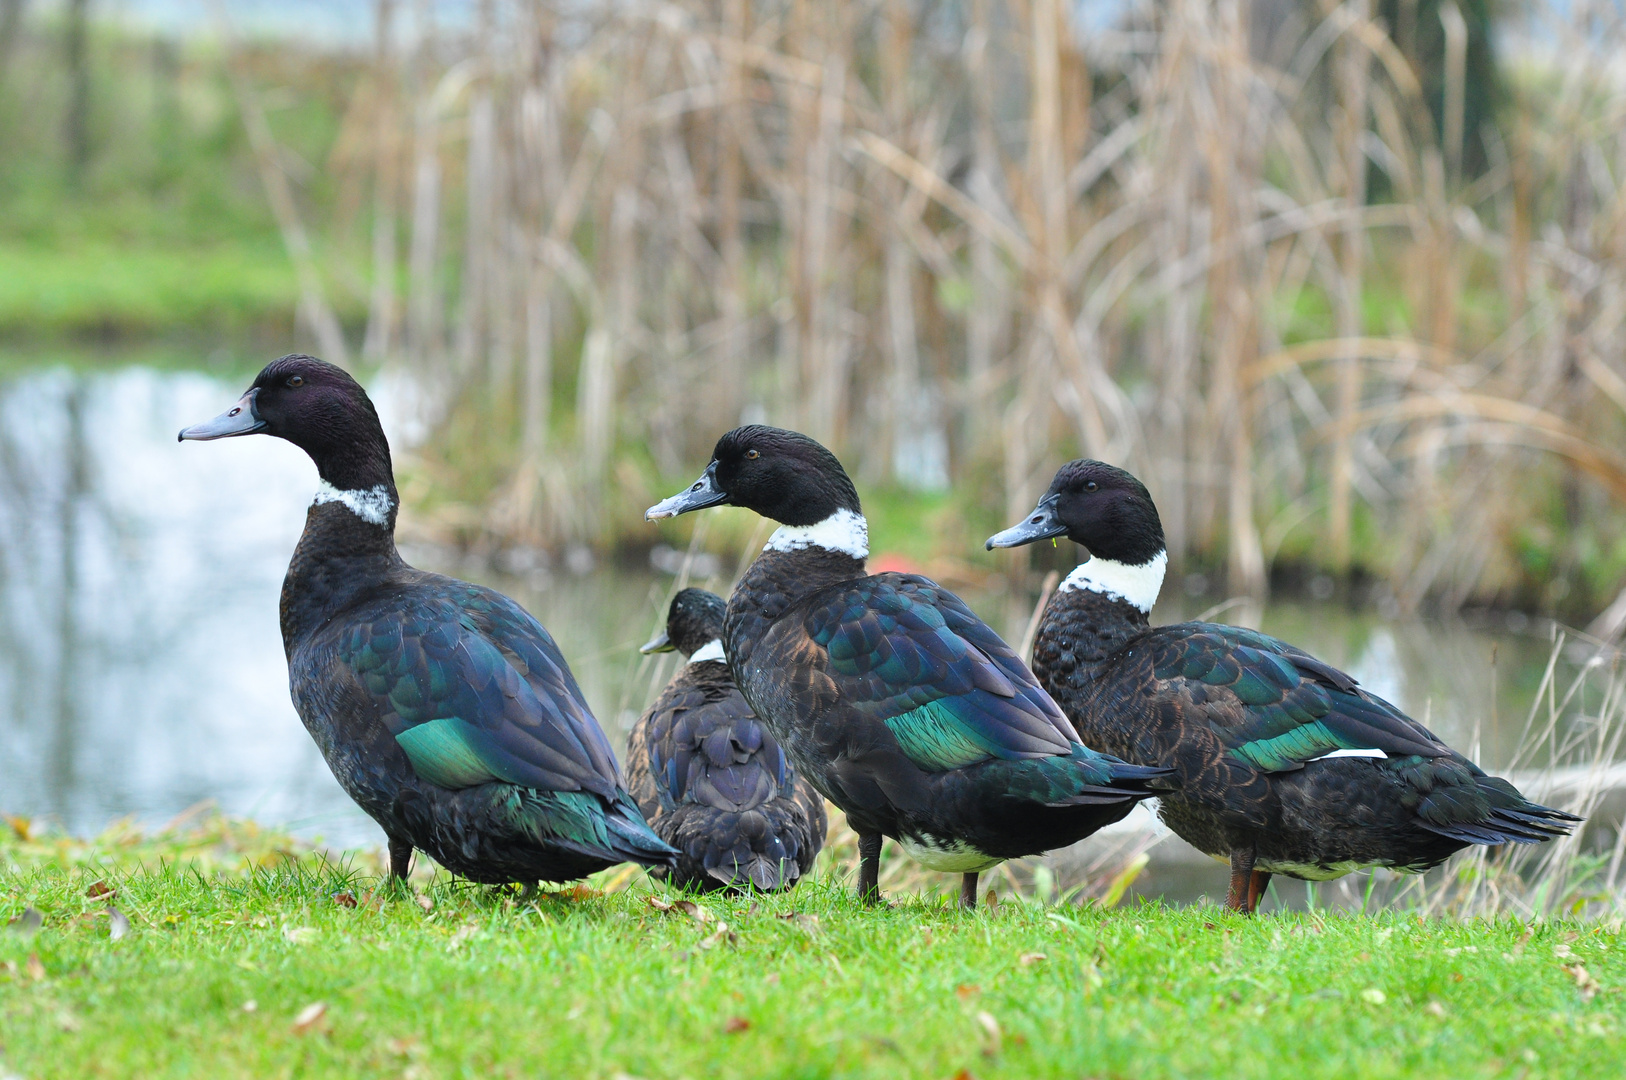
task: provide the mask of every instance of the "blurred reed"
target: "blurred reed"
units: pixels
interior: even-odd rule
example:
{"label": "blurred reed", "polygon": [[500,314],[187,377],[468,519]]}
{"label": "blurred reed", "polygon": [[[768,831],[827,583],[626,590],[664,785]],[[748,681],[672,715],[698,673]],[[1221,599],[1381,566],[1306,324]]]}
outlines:
{"label": "blurred reed", "polygon": [[[868,488],[949,489],[992,522],[1023,513],[1061,460],[1084,453],[1121,463],[1145,478],[1163,510],[1174,570],[1224,568],[1227,594],[1261,597],[1274,562],[1385,576],[1401,609],[1491,601],[1549,608],[1590,617],[1616,597],[1626,552],[1614,550],[1626,488],[1626,366],[1620,359],[1626,308],[1626,88],[1616,64],[1626,13],[1593,0],[1521,7],[1494,117],[1474,104],[1484,4],[1451,0],[1126,0],[1109,22],[1063,0],[648,0],[591,5],[532,0],[376,0],[374,40],[312,57],[282,43],[237,40],[228,2],[214,3],[230,95],[247,123],[254,164],[299,271],[301,336],[311,346],[410,374],[427,439],[416,459],[442,494],[442,525],[493,543],[606,544],[642,528],[637,515],[662,487],[701,465],[717,433],[745,419],[794,426],[834,445]],[[318,83],[346,95],[324,164],[315,170],[277,142],[278,112]],[[1626,597],[1591,629],[1606,638],[1626,627]]]}

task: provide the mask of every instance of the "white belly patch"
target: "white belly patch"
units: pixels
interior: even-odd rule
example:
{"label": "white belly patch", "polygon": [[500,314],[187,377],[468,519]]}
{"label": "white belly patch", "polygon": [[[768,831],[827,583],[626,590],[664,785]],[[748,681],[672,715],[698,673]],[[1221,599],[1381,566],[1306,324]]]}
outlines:
{"label": "white belly patch", "polygon": [[909,857],[921,865],[934,871],[966,873],[987,870],[1001,863],[1003,859],[990,856],[961,841],[945,841],[935,837],[926,836],[921,838],[899,837],[898,842]]}

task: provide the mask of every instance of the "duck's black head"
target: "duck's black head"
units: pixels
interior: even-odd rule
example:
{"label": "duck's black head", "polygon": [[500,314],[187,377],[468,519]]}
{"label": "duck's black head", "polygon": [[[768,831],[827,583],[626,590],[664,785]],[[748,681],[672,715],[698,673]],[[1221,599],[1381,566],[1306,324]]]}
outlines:
{"label": "duck's black head", "polygon": [[841,510],[862,514],[856,489],[835,455],[816,441],[799,433],[762,425],[746,425],[724,434],[716,444],[711,462],[699,480],[684,491],[665,500],[645,512],[650,521],[717,505],[745,507],[787,526],[810,526],[823,522]]}
{"label": "duck's black head", "polygon": [[181,430],[179,440],[208,440],[259,433],[280,437],[305,450],[317,465],[321,478],[340,491],[369,490],[381,485],[394,492],[389,448],[374,406],[361,386],[343,369],[308,355],[294,354],[280,358],[265,367],[235,406],[212,420]]}
{"label": "duck's black head", "polygon": [[1082,459],[1061,466],[1044,496],[1023,522],[992,537],[986,542],[987,549],[1014,547],[1063,535],[1086,548],[1093,557],[1133,566],[1144,565],[1165,552],[1165,540],[1159,516],[1146,486],[1125,470],[1097,461]]}
{"label": "duck's black head", "polygon": [[677,593],[670,604],[665,630],[640,649],[645,654],[677,650],[688,657],[722,636],[726,611],[725,601],[715,594],[698,588],[686,588]]}

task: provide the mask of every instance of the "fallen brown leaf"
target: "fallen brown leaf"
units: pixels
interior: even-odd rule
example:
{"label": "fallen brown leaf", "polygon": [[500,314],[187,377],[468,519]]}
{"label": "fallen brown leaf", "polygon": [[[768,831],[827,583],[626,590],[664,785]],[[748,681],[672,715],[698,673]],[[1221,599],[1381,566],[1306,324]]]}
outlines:
{"label": "fallen brown leaf", "polygon": [[19,840],[26,843],[32,840],[33,825],[31,820],[20,816],[4,815],[4,819],[10,826]]}
{"label": "fallen brown leaf", "polygon": [[954,1074],[952,1080],[975,1080],[974,1075],[968,1069],[962,1068]]}
{"label": "fallen brown leaf", "polygon": [[327,1006],[322,1002],[315,1002],[305,1007],[296,1017],[292,1026],[293,1033],[304,1034],[323,1019],[327,1011]]}
{"label": "fallen brown leaf", "polygon": [[981,1052],[986,1057],[996,1056],[1002,1048],[1003,1035],[1000,1026],[997,1021],[989,1012],[980,1011],[975,1014],[976,1023],[982,1028],[984,1037]]}
{"label": "fallen brown leaf", "polygon": [[435,907],[434,902],[431,898],[423,894],[418,894],[415,898],[418,905],[427,913],[433,912]]}
{"label": "fallen brown leaf", "polygon": [[1582,964],[1578,963],[1572,965],[1564,966],[1560,968],[1573,978],[1584,1001],[1590,1001],[1602,988],[1600,983],[1588,972]]}
{"label": "fallen brown leaf", "polygon": [[1021,954],[1018,959],[1019,966],[1026,968],[1038,963],[1048,960],[1047,954],[1035,952]]}
{"label": "fallen brown leaf", "polygon": [[42,981],[46,975],[45,969],[37,953],[31,953],[28,957],[26,963],[26,972],[33,981]]}
{"label": "fallen brown leaf", "polygon": [[93,899],[110,898],[116,895],[117,889],[109,885],[103,880],[96,880],[86,890],[85,895]]}
{"label": "fallen brown leaf", "polygon": [[713,932],[699,942],[699,947],[703,949],[710,949],[719,944],[726,942],[731,944],[737,940],[738,935],[731,930],[726,922],[718,921]]}
{"label": "fallen brown leaf", "polygon": [[338,905],[345,908],[353,909],[358,906],[358,902],[357,898],[353,892],[349,890],[343,890],[332,893],[332,900]]}
{"label": "fallen brown leaf", "polygon": [[724,1028],[725,1032],[732,1034],[740,1033],[748,1030],[751,1026],[750,1020],[741,1017],[730,1017],[725,1021]]}
{"label": "fallen brown leaf", "polygon": [[955,987],[955,995],[963,1002],[969,1001],[980,993],[980,986],[973,984],[960,984]]}

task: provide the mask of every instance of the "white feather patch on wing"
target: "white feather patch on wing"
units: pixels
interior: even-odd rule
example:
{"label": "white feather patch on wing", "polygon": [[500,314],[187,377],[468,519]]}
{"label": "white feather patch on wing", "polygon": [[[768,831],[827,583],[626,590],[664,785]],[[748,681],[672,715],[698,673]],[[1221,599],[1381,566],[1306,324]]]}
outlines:
{"label": "white feather patch on wing", "polygon": [[387,523],[389,514],[395,505],[386,487],[382,484],[366,490],[351,490],[339,489],[324,480],[320,484],[313,501],[313,505],[334,502],[342,504],[363,520],[375,525],[383,526]]}
{"label": "white feather patch on wing", "polygon": [[1314,761],[1325,760],[1335,758],[1367,758],[1384,759],[1388,756],[1384,751],[1376,749],[1351,749],[1341,748],[1308,760]]}
{"label": "white feather patch on wing", "polygon": [[1150,612],[1160,592],[1167,566],[1167,552],[1160,552],[1143,565],[1133,565],[1095,557],[1077,566],[1059,586],[1059,591],[1088,590],[1128,602],[1142,612]]}
{"label": "white feather patch on wing", "polygon": [[846,554],[855,559],[863,560],[869,556],[867,522],[861,514],[842,508],[816,524],[808,526],[782,526],[773,533],[764,547],[764,551],[790,552],[816,546]]}
{"label": "white feather patch on wing", "polygon": [[698,663],[708,661],[726,661],[723,645],[720,639],[715,639],[703,646],[690,656],[689,663]]}

